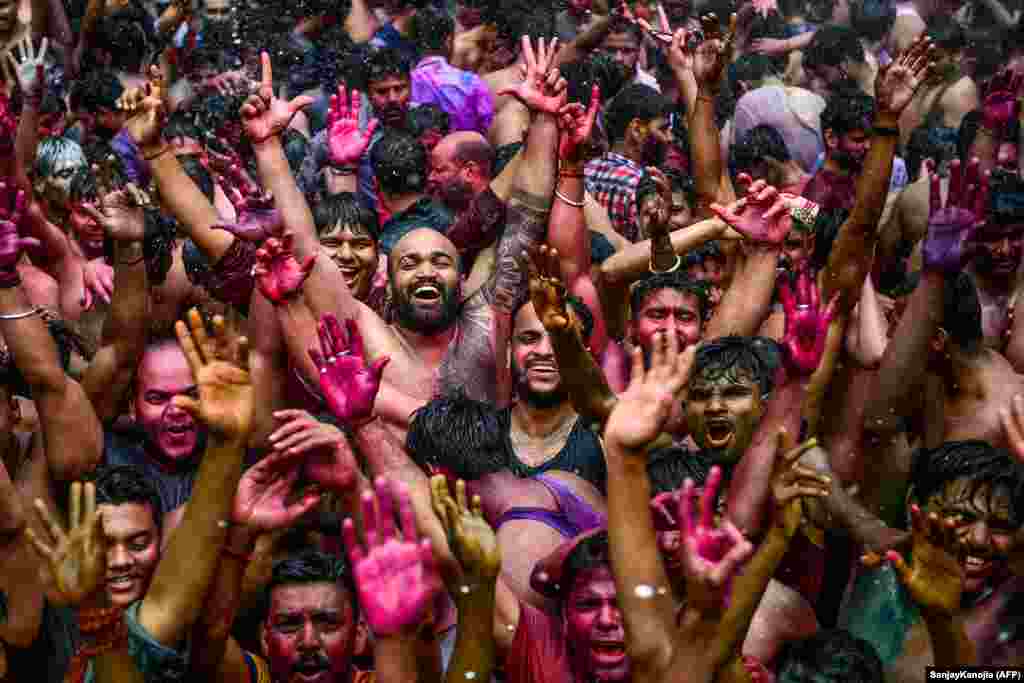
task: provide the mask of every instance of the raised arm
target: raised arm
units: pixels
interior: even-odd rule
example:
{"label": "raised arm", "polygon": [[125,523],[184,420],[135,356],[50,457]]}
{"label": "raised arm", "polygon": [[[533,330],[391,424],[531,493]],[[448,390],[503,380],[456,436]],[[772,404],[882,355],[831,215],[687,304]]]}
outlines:
{"label": "raised arm", "polygon": [[253,393],[248,370],[248,342],[244,338],[230,339],[221,317],[214,318],[212,333],[208,333],[199,312],[194,309],[188,315],[189,326],[180,320],[176,325],[176,333],[193,373],[199,392],[198,400],[180,395],[174,398],[175,404],[204,424],[208,432],[207,445],[199,466],[194,490],[179,526],[171,537],[139,609],[138,620],[155,641],[175,649],[198,619],[218,565],[219,554],[227,538],[234,497],[241,475],[241,466],[251,426]]}
{"label": "raised arm", "polygon": [[13,212],[0,211],[0,332],[6,342],[14,364],[21,372],[29,386],[40,419],[47,461],[51,477],[58,482],[71,482],[89,472],[99,463],[102,453],[102,429],[91,404],[81,386],[67,375],[61,365],[56,344],[46,324],[39,315],[40,310],[32,306],[23,288],[16,266],[23,248],[39,244],[35,239],[19,237],[18,229],[23,219],[25,204],[24,192],[18,191]]}
{"label": "raised arm", "polygon": [[700,18],[705,39],[696,49],[693,60],[693,72],[697,85],[697,95],[688,128],[694,168],[693,173],[697,196],[696,215],[706,217],[710,215],[712,202],[719,202],[723,168],[722,152],[719,137],[719,129],[715,119],[715,102],[719,92],[724,69],[731,61],[736,21],[735,15],[731,17],[729,31],[723,36],[718,18],[712,13]]}
{"label": "raised arm", "polygon": [[[32,37],[29,33],[19,44],[17,49],[11,49],[7,56],[11,63],[22,94],[22,110],[19,118],[15,142],[13,171],[19,187],[27,192],[32,192],[28,173],[34,162],[39,138],[38,117],[46,82],[44,72],[48,43],[48,39],[44,37],[37,51],[34,47]],[[21,59],[15,58],[16,53]]]}

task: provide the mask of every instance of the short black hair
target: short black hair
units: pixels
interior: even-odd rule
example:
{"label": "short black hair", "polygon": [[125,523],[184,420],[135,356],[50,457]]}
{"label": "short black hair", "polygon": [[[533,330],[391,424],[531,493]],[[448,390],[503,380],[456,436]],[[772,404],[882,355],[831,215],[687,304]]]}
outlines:
{"label": "short black hair", "polygon": [[411,67],[406,57],[397,48],[382,48],[369,51],[362,59],[361,80],[361,86],[364,91],[368,90],[371,84],[389,77],[410,78]]}
{"label": "short black hair", "polygon": [[135,72],[139,72],[150,49],[150,37],[146,28],[150,19],[140,7],[130,5],[102,19],[97,28],[96,45],[104,47],[110,54],[112,68]]}
{"label": "short black hair", "polygon": [[761,124],[747,131],[730,149],[730,170],[733,175],[749,171],[753,166],[766,158],[770,158],[782,162],[787,162],[791,160],[791,156],[784,139],[777,129],[767,124]]}
{"label": "short black hair", "polygon": [[565,559],[561,576],[561,595],[564,597],[568,595],[578,575],[582,572],[603,567],[610,567],[609,539],[607,531],[600,531],[580,541],[568,555]]}
{"label": "short black hair", "polygon": [[595,82],[600,86],[602,101],[609,101],[627,84],[631,76],[621,64],[608,54],[595,51],[579,59],[560,65],[560,72],[567,82],[568,100],[589,106],[592,92],[592,87]]}
{"label": "short black hair", "polygon": [[631,84],[622,89],[607,105],[604,112],[604,120],[610,143],[615,143],[622,140],[630,123],[635,119],[645,123],[666,115],[670,110],[670,105],[661,94],[649,86],[641,84]]}
{"label": "short black hair", "polygon": [[358,594],[353,574],[346,560],[340,555],[330,555],[314,549],[308,549],[300,553],[277,561],[273,566],[271,577],[265,592],[269,609],[269,597],[274,589],[280,586],[317,583],[331,583],[343,588],[348,594],[353,610],[358,614]]}
{"label": "short black hair", "polygon": [[173,262],[173,253],[177,235],[177,222],[159,209],[144,209],[144,233],[143,250],[146,263],[148,281],[150,285],[159,285],[164,282]]}
{"label": "short black hair", "polygon": [[372,148],[370,158],[373,171],[382,191],[390,195],[399,195],[423,192],[426,186],[428,167],[428,160],[425,147],[418,139],[402,131],[388,130]]}
{"label": "short black hair", "polygon": [[421,104],[409,109],[407,115],[407,129],[410,134],[418,138],[426,132],[433,129],[439,131],[442,137],[447,135],[451,130],[449,113],[434,104]]}
{"label": "short black hair", "polygon": [[142,504],[150,507],[158,531],[162,531],[162,501],[156,488],[139,468],[129,465],[101,465],[91,474],[96,488],[96,501],[98,505],[105,504],[116,506],[128,504]]}
{"label": "short black hair", "polygon": [[200,143],[203,139],[202,131],[196,124],[191,116],[183,112],[179,111],[171,114],[163,128],[163,134],[166,139],[171,139],[179,137],[188,137]]}
{"label": "short black hair", "polygon": [[412,39],[420,53],[424,55],[433,54],[445,54],[448,49],[448,42],[454,34],[455,28],[454,20],[447,12],[443,12],[433,7],[426,6],[417,10],[412,21]]}
{"label": "short black hair", "polygon": [[91,114],[96,114],[100,109],[117,110],[117,102],[124,92],[124,88],[120,81],[113,72],[105,70],[89,71],[75,82],[71,91],[69,101],[73,110],[81,109]]}
{"label": "short black hair", "polygon": [[982,325],[982,314],[981,305],[977,290],[971,277],[966,272],[961,272],[947,276],[943,299],[943,322],[942,327],[947,333],[951,341],[963,351],[972,355],[983,349],[984,335]]}
{"label": "short black hair", "polygon": [[[580,330],[582,338],[585,344],[589,342],[595,326],[595,317],[589,306],[580,298],[574,295],[567,293],[565,297],[566,303],[578,320],[580,324]],[[516,303],[512,311],[511,318],[513,325],[521,309],[526,305],[533,303],[529,297],[522,297]]]}
{"label": "short black hair", "polygon": [[804,52],[803,61],[803,66],[811,69],[824,66],[839,67],[845,62],[863,63],[866,59],[865,51],[856,32],[849,28],[836,25],[829,24],[819,28]]}
{"label": "short black hair", "polygon": [[910,473],[911,494],[914,501],[924,506],[934,495],[941,493],[947,485],[959,479],[968,479],[973,483],[968,495],[973,495],[981,486],[993,489],[1006,487],[1010,494],[1010,520],[1018,525],[1022,522],[1021,495],[1024,491],[1024,471],[1010,453],[981,440],[946,441],[934,449],[920,448],[913,456]]}
{"label": "short black hair", "polygon": [[744,55],[728,66],[728,81],[733,91],[737,91],[738,82],[758,83],[770,76],[779,75],[785,70],[785,64],[780,64],[778,59],[764,54],[757,53]]}
{"label": "short black hair", "polygon": [[313,213],[315,227],[318,235],[329,231],[336,225],[357,225],[363,228],[376,241],[379,236],[379,221],[376,212],[362,204],[355,193],[349,192],[343,192],[333,195],[326,196],[314,204]]}
{"label": "short black hair", "polygon": [[786,642],[777,658],[777,683],[884,683],[883,666],[880,657],[872,644],[851,634],[844,629],[822,629],[807,638]]}
{"label": "short black hair", "polygon": [[891,30],[897,15],[896,9],[892,0],[860,0],[849,4],[851,15],[850,19],[853,30],[865,39],[871,42],[881,41]]}
{"label": "short black hair", "polygon": [[706,321],[711,312],[708,288],[705,283],[693,279],[684,273],[676,271],[669,273],[658,273],[650,275],[636,282],[633,286],[630,293],[630,301],[631,315],[635,320],[648,297],[657,292],[666,289],[670,289],[696,297],[698,304],[698,311],[701,321]]}
{"label": "short black hair", "polygon": [[703,486],[710,471],[711,465],[710,461],[700,454],[679,446],[669,446],[653,452],[648,456],[647,465],[647,473],[651,486],[651,493],[652,497],[658,494],[678,490],[686,479],[691,479],[698,488]]}
{"label": "short black hair", "polygon": [[770,394],[774,384],[774,374],[781,361],[781,351],[777,342],[768,338],[731,335],[704,342],[698,346],[691,373],[691,382],[704,376],[714,378],[742,373],[749,375],[751,379],[759,384],[763,396]]}
{"label": "short black hair", "polygon": [[505,441],[506,433],[502,426],[498,410],[491,404],[471,399],[459,390],[450,394],[434,398],[412,414],[405,446],[410,458],[426,472],[430,465],[445,467],[457,477],[469,481],[508,468],[509,456]]}
{"label": "short black hair", "polygon": [[820,118],[822,132],[829,130],[833,131],[835,135],[840,136],[858,130],[870,130],[876,107],[874,98],[863,93],[847,90],[840,90],[829,97]]}

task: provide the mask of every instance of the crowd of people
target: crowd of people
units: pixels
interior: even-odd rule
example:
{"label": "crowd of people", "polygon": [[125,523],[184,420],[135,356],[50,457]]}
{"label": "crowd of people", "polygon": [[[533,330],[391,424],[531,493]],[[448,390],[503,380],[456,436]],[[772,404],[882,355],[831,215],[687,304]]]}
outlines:
{"label": "crowd of people", "polygon": [[568,0],[568,4],[514,0],[0,0],[0,680],[16,682],[457,683],[866,683],[926,681],[926,667],[1024,666],[1024,309],[1024,30],[1020,0]]}

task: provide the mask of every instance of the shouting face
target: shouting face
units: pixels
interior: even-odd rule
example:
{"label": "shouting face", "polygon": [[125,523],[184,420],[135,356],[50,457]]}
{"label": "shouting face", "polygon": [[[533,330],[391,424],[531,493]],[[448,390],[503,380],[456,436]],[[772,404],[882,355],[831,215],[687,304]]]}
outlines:
{"label": "shouting face", "polygon": [[622,614],[617,603],[617,591],[611,571],[607,566],[582,571],[577,574],[567,597],[564,613],[566,637],[576,680],[609,682],[630,680],[630,666],[625,647],[625,635]]}
{"label": "shouting face", "polygon": [[460,280],[457,250],[447,237],[434,230],[425,228],[413,230],[398,241],[389,257],[390,283],[396,306],[396,314],[400,325],[414,332],[425,334],[435,334],[448,329],[453,325],[458,314],[460,301]]}
{"label": "shouting face", "polygon": [[701,448],[706,450],[709,457],[716,463],[736,463],[749,446],[763,411],[763,405],[759,383],[749,373],[735,368],[730,368],[723,371],[712,371],[708,369],[691,379],[686,396],[685,407],[690,434]]}
{"label": "shouting face", "polygon": [[378,263],[378,254],[377,243],[369,233],[360,225],[343,225],[339,223],[320,236],[320,244],[323,249],[337,265],[354,298],[365,301],[369,293]]}
{"label": "shouting face", "polygon": [[132,502],[117,505],[103,504],[97,507],[102,514],[102,526],[107,545],[107,563],[106,588],[111,605],[125,608],[143,597],[147,589],[160,556],[160,536],[155,517],[156,513],[149,504]]}
{"label": "shouting face", "polygon": [[147,350],[139,367],[134,409],[137,424],[146,434],[155,456],[168,464],[178,463],[191,457],[196,451],[200,441],[200,426],[190,414],[174,405],[172,399],[176,396],[197,397],[197,389],[185,355],[177,344],[167,343],[151,347]]}
{"label": "shouting face", "polygon": [[346,590],[333,582],[279,585],[271,591],[269,611],[262,629],[262,647],[275,683],[342,683],[351,679],[351,661],[356,640],[357,618]]}

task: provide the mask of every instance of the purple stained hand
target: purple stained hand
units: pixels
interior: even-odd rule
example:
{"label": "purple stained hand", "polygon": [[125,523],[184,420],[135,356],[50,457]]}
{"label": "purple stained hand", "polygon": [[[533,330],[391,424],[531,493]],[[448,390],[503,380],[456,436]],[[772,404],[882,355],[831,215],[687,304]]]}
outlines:
{"label": "purple stained hand", "polygon": [[785,330],[782,344],[787,352],[789,369],[802,376],[812,375],[820,363],[824,350],[830,324],[835,315],[838,293],[823,310],[821,306],[819,288],[806,265],[798,271],[795,293],[787,275],[782,276],[778,284],[779,294],[785,315]]}
{"label": "purple stained hand", "polygon": [[[408,488],[403,483],[393,484],[381,477],[375,481],[376,495],[368,491],[363,493],[362,502],[365,545],[358,540],[353,519],[346,519],[343,526],[343,536],[355,578],[360,606],[375,636],[386,637],[414,630],[421,622],[442,586],[429,539],[419,540]],[[394,499],[397,495],[401,528],[399,534],[394,525]]]}
{"label": "purple stained hand", "polygon": [[294,256],[292,235],[286,235],[283,239],[271,238],[257,251],[254,272],[257,285],[261,293],[273,303],[278,304],[298,294],[315,264],[315,255],[311,255],[304,263],[299,263]]}
{"label": "purple stained hand", "polygon": [[10,272],[14,271],[24,249],[39,246],[39,241],[33,238],[20,238],[19,229],[25,214],[26,202],[25,192],[19,190],[16,195],[13,208],[0,207],[0,270]]}
{"label": "purple stained hand", "polygon": [[984,218],[988,201],[988,177],[980,175],[978,162],[975,158],[966,167],[957,160],[951,161],[948,197],[943,206],[941,195],[941,184],[938,175],[932,173],[930,177],[930,206],[928,230],[924,241],[922,253],[925,269],[950,274],[958,273],[969,261],[973,252],[973,236],[979,224]]}
{"label": "purple stained hand", "polygon": [[373,416],[373,409],[384,368],[390,360],[386,355],[367,366],[361,334],[354,320],[345,320],[346,333],[335,316],[328,314],[321,319],[319,326],[320,349],[309,349],[310,356],[319,371],[321,391],[333,414],[342,422],[349,425],[357,425]]}

